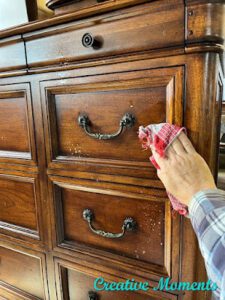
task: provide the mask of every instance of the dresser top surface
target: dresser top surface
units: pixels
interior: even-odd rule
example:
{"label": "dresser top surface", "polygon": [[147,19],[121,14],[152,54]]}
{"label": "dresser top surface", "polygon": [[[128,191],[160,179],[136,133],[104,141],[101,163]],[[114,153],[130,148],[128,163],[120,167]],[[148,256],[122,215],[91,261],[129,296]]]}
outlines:
{"label": "dresser top surface", "polygon": [[81,20],[91,16],[95,16],[100,15],[104,13],[116,11],[116,10],[133,6],[139,5],[145,3],[153,4],[161,5],[168,4],[174,5],[174,10],[176,10],[176,5],[179,4],[187,6],[205,4],[209,3],[213,5],[224,4],[225,6],[225,0],[169,0],[171,1],[163,0],[111,0],[104,2],[72,12],[60,15],[57,15],[45,20],[39,20],[27,23],[17,26],[9,28],[4,30],[0,30],[0,40],[6,38],[17,35],[19,35],[51,27],[56,25],[65,24],[69,22]]}

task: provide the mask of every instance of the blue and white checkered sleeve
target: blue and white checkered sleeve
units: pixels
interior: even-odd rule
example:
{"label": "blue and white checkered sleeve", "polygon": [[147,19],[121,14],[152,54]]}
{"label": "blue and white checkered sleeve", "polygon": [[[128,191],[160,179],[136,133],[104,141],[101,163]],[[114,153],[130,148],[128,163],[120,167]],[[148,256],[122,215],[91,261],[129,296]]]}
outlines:
{"label": "blue and white checkered sleeve", "polygon": [[215,292],[216,299],[225,300],[225,192],[219,190],[213,189],[215,190],[207,190],[199,192],[193,197],[189,206],[189,212],[192,224],[196,234],[198,238],[200,249],[205,261],[207,272],[209,279],[217,284],[218,288]]}

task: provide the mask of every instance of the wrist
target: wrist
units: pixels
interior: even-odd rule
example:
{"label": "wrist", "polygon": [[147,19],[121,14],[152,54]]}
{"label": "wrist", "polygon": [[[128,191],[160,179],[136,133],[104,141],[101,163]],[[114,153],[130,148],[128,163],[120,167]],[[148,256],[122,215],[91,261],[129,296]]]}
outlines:
{"label": "wrist", "polygon": [[184,204],[188,206],[188,208],[192,200],[197,194],[201,192],[208,191],[210,190],[211,191],[217,190],[217,188],[215,184],[216,183],[211,183],[213,184],[204,185],[200,187],[197,190],[197,188],[192,191],[191,195],[189,195],[189,196],[186,200]]}

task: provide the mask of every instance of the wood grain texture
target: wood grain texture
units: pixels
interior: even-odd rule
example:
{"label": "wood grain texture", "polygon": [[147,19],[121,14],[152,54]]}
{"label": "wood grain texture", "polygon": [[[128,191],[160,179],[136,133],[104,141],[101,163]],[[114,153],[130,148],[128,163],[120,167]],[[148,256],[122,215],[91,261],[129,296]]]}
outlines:
{"label": "wood grain texture", "polygon": [[[203,73],[202,67],[205,63],[205,55],[195,54],[197,55],[187,55],[145,60],[124,62],[120,64],[111,65],[107,64],[103,66],[88,68],[79,70],[79,75],[76,70],[67,71],[63,73],[64,79],[71,77],[73,82],[75,78],[82,76],[102,74],[115,73],[141,69],[139,70],[165,68],[167,69],[176,65],[181,66],[185,66],[187,82],[185,97],[185,119],[184,123],[188,128],[188,133],[197,149],[200,150],[202,155],[206,155],[206,161],[212,156],[215,158],[216,152],[211,150],[209,157],[207,147],[213,138],[212,136],[204,142],[205,147],[201,146],[201,138],[199,134],[199,119],[203,118],[204,114],[201,110],[198,105],[202,105],[202,94],[200,93],[203,77],[198,75]],[[190,281],[201,279],[204,280],[204,271],[203,264],[199,255],[194,234],[189,221],[185,221],[183,225],[183,231],[177,230],[173,237],[175,245],[178,234],[182,235],[181,241],[182,245],[178,245],[178,251],[182,251],[182,273],[177,272],[180,265],[178,257],[175,258],[174,266],[176,267],[175,274]],[[38,129],[38,141],[40,141],[38,153],[39,161],[42,174],[42,180],[45,180],[46,169],[45,160],[45,155],[42,150],[43,142],[44,141],[42,129],[42,119],[40,115],[40,100],[39,81],[49,80],[49,74],[39,74],[34,80],[33,74],[25,78],[28,80],[33,80],[33,85],[32,89],[36,96],[35,109],[38,113],[38,116],[35,115],[36,124]],[[142,278],[147,271],[144,267],[132,266],[115,260],[115,255],[107,258],[102,257],[98,264],[98,268],[106,269],[106,265],[114,266],[114,274],[124,274],[124,278],[128,277],[135,273],[136,278]],[[93,163],[91,171],[87,169],[83,176],[93,180],[88,180],[90,186],[92,181],[100,178],[104,181],[109,181],[114,180],[114,185],[116,184],[115,176],[110,175],[111,170],[105,166],[97,169]],[[65,257],[76,260],[77,256],[81,256],[84,250],[90,260],[96,260],[96,249],[91,251],[84,248],[72,252],[59,246],[56,250],[58,255],[65,259]],[[77,171],[77,166],[70,164],[76,171],[71,171],[67,168],[67,164],[60,164],[56,169],[48,170],[56,174],[64,173],[64,179],[68,184],[71,180],[67,176],[74,176],[79,178],[82,174]],[[133,184],[137,185],[137,181],[130,178],[126,168],[124,168],[123,181],[129,183],[126,189],[130,189]],[[189,294],[182,298],[202,300],[201,299],[207,299],[205,295],[200,294],[196,296],[196,293]],[[201,127],[201,135],[209,134],[209,129],[212,124]],[[50,74],[51,78],[57,80],[59,76],[62,77],[62,73]],[[152,186],[148,192],[144,192],[151,196],[155,192]],[[51,285],[52,295],[54,295],[54,279],[51,279]],[[2,83],[9,82],[15,82],[15,78],[2,80]],[[159,277],[152,273],[146,275],[153,278],[157,281]],[[216,54],[210,54],[212,61],[214,56],[218,59],[217,63],[219,63],[219,56]],[[53,268],[49,267],[49,278],[52,278]],[[111,190],[116,188],[110,183],[107,188]],[[117,178],[117,190],[120,185],[120,178]],[[136,195],[141,192],[141,188],[136,188]],[[83,256],[81,262],[87,262],[87,258]],[[17,82],[24,81],[24,78],[17,78]],[[216,66],[212,63],[210,68],[213,70]],[[43,208],[43,214],[47,217],[46,210]],[[214,94],[210,94],[210,99],[214,99]],[[141,187],[142,183],[140,179],[138,184]],[[86,164],[80,168],[85,170]],[[214,111],[210,105],[210,112]],[[47,195],[47,191],[43,191],[44,195]],[[195,272],[195,268],[198,268],[199,272]],[[210,76],[215,76],[213,71]],[[198,257],[198,264],[195,258]],[[48,197],[52,197],[50,192]],[[46,199],[44,204],[47,205]],[[203,98],[205,102],[207,98]],[[202,122],[206,124],[204,119]]]}
{"label": "wood grain texture", "polygon": [[0,54],[1,58],[0,63],[0,70],[1,72],[9,69],[12,70],[24,69],[27,66],[25,54],[25,47],[21,35],[19,35],[11,38],[7,38],[2,40],[0,40]]}
{"label": "wood grain texture", "polygon": [[187,43],[192,43],[197,41],[200,42],[214,42],[223,45],[225,38],[225,3],[219,0],[218,3],[204,3],[188,5],[186,9],[187,19],[187,28],[186,35]]}
{"label": "wood grain texture", "polygon": [[[108,133],[116,130],[121,116],[127,109],[137,115],[137,125],[167,120],[187,127],[188,135],[196,148],[208,163],[215,175],[218,155],[218,133],[224,72],[222,66],[223,48],[222,44],[221,13],[218,20],[214,19],[218,7],[222,7],[222,1],[191,1],[157,1],[115,0],[56,17],[46,21],[36,22],[5,31],[0,33],[2,40],[3,57],[7,60],[2,62],[0,93],[8,108],[4,110],[9,117],[2,115],[3,130],[10,138],[10,148],[20,147],[20,157],[16,157],[16,148],[9,156],[0,158],[0,172],[5,181],[1,185],[10,187],[8,194],[4,188],[2,204],[14,204],[15,210],[9,205],[4,206],[0,213],[12,228],[1,228],[1,248],[8,249],[3,251],[4,281],[0,286],[0,298],[14,299],[49,299],[54,300],[76,298],[81,288],[85,296],[95,276],[103,275],[110,280],[125,280],[129,278],[149,281],[151,287],[156,285],[161,275],[170,274],[174,281],[207,281],[204,265],[190,221],[179,217],[172,219],[165,191],[148,159],[150,152],[142,153],[137,138],[137,127],[125,131],[118,142],[110,141],[107,145],[107,152],[98,142],[88,138],[76,123],[78,113],[87,112],[93,124],[93,130]],[[131,231],[122,242],[98,240],[97,236],[92,236],[81,216],[82,209],[90,205],[96,215],[94,225],[101,229],[119,231],[123,219],[128,213],[136,218],[141,226],[135,236],[140,243],[135,244]],[[8,44],[21,39],[37,47],[33,62],[24,70],[21,63],[10,64],[7,50]],[[203,292],[171,293],[162,292],[156,294],[151,290],[145,294],[133,295],[138,299],[210,300],[210,295]],[[87,29],[97,34],[98,27],[102,36],[106,33],[107,48],[103,47],[100,54],[79,48],[81,33]],[[33,200],[32,187],[34,181],[38,187],[36,224],[33,209],[29,205]],[[28,237],[21,228],[33,227],[38,224],[40,238]],[[194,6],[198,14],[190,21],[185,18],[185,7]],[[193,36],[197,33],[196,40],[189,40],[185,34],[190,24],[194,25]],[[81,152],[70,151],[70,145],[77,141],[82,147]],[[17,121],[14,133],[7,119]],[[17,233],[13,224],[19,222],[23,225]],[[161,223],[155,232],[151,220]],[[179,43],[174,44],[169,38],[171,33]],[[212,20],[212,38],[208,36],[210,24]],[[24,267],[26,276],[21,283],[21,274]],[[145,239],[153,241],[147,250]],[[13,50],[10,55],[14,55],[13,60],[18,52]],[[146,43],[141,30],[148,39]],[[163,250],[158,246],[163,241]],[[22,53],[15,59],[20,61]],[[128,295],[118,295],[122,299]],[[10,113],[10,100],[13,108]],[[15,184],[10,182],[16,177]],[[201,12],[206,18],[200,18]]]}
{"label": "wood grain texture", "polygon": [[[29,254],[27,255],[24,253],[0,246],[0,256],[1,262],[0,275],[0,296],[1,294],[1,290],[5,291],[6,285],[3,283],[7,283],[8,286],[15,287],[21,296],[25,293],[26,294],[31,295],[31,300],[33,295],[37,299],[45,299],[44,287],[43,285],[41,261],[39,257],[30,256]],[[12,297],[11,299],[16,299]],[[1,288],[2,284],[3,288]]]}
{"label": "wood grain texture", "polygon": [[[108,1],[97,6],[85,8],[70,14],[62,15],[52,18],[48,20],[45,20],[34,22],[6,30],[5,30],[0,33],[0,37],[6,37],[11,36],[17,34],[25,33],[48,27],[53,25],[57,25],[69,22],[69,21],[80,20],[87,17],[94,15],[99,15],[108,12],[112,13],[117,10],[122,8],[131,7],[140,4],[153,1],[151,0],[115,0],[113,1]],[[170,3],[183,3],[183,1],[179,0],[171,0]]]}
{"label": "wood grain texture", "polygon": [[[69,243],[74,242],[74,248],[77,244],[85,244],[91,247],[99,248],[107,251],[148,263],[158,265],[162,267],[162,272],[167,272],[165,265],[171,265],[164,260],[165,254],[165,247],[169,244],[165,239],[170,236],[170,229],[165,227],[165,218],[166,210],[165,203],[154,201],[149,202],[132,198],[126,198],[126,193],[118,197],[111,192],[110,195],[103,189],[96,189],[95,192],[86,191],[84,186],[81,190],[76,190],[76,186],[71,186],[71,189],[65,188],[58,190],[56,185],[56,201],[55,205],[58,206],[56,219],[61,220],[62,223],[59,229],[63,227],[63,231],[60,243]],[[87,208],[91,209],[95,215],[95,219],[93,222],[93,226],[112,233],[121,232],[123,222],[126,217],[131,217],[136,220],[138,228],[132,232],[127,232],[123,238],[114,240],[100,237],[91,232],[87,223],[83,220],[82,213]],[[135,245],[133,242],[134,238],[136,241]]]}
{"label": "wood grain texture", "polygon": [[[182,98],[183,68],[166,68],[164,69],[139,71],[120,74],[115,74],[100,76],[92,76],[63,81],[63,86],[60,81],[52,82],[45,82],[42,86],[42,91],[43,103],[46,107],[46,120],[50,121],[45,124],[46,140],[49,141],[49,162],[56,161],[62,164],[64,161],[77,162],[93,162],[96,164],[105,164],[126,166],[131,169],[135,167],[134,176],[137,177],[137,168],[149,168],[148,177],[152,171],[149,167],[148,160],[149,153],[140,150],[142,146],[137,142],[137,132],[140,125],[146,126],[150,123],[158,123],[167,121],[173,123],[182,124]],[[88,136],[78,124],[78,118],[80,114],[88,115],[92,123],[91,130],[94,132],[111,133],[117,131],[121,119],[125,113],[129,113],[135,116],[135,123],[133,127],[127,129],[118,137],[112,140],[107,141],[94,139]],[[113,151],[116,147],[117,151]]]}
{"label": "wood grain texture", "polygon": [[[97,271],[95,267],[96,266],[92,265],[87,269],[81,265],[67,261],[54,257],[55,267],[56,268],[57,286],[58,299],[60,300],[64,299],[69,300],[69,299],[73,300],[78,299],[87,299],[88,292],[93,290],[93,284],[95,279],[99,277],[103,277],[106,281],[111,282],[113,281],[118,282],[124,282],[127,280],[120,277],[121,274],[118,274],[116,279],[113,278],[113,272],[111,269],[109,273]],[[175,295],[163,292],[155,292],[151,289],[156,285],[150,283],[150,287],[149,291],[144,293],[134,292],[119,292],[101,291],[96,292],[98,297],[97,299],[115,299],[115,294],[118,300],[126,299],[130,299],[131,295],[133,300],[139,299],[143,300],[147,299],[154,300],[154,299],[161,300],[174,300],[179,298]]]}
{"label": "wood grain texture", "polygon": [[29,84],[16,84],[14,85],[1,85],[0,88],[0,156],[0,162],[19,160],[23,163],[33,165],[36,159],[35,142],[34,133],[33,118],[33,114],[32,103]]}
{"label": "wood grain texture", "polygon": [[[217,99],[220,101],[217,96],[218,94],[217,88],[220,75],[222,71],[220,67],[218,54],[212,53],[207,53],[206,55],[202,55],[190,58],[190,64],[187,65],[187,79],[186,102],[186,110],[184,122],[197,150],[206,160],[214,175],[218,162],[218,138],[217,131],[220,126],[220,118],[218,118],[218,103]],[[198,251],[198,247],[195,243],[196,237],[190,229],[190,225],[188,221],[184,219],[183,226],[184,243],[183,254],[184,259],[182,264],[183,272],[182,277],[183,279],[185,273],[188,279],[189,276],[197,278],[201,281],[204,277],[203,265]],[[194,268],[194,261],[186,257],[190,257],[190,253],[196,253],[196,258],[201,263],[197,269]],[[199,293],[190,293],[187,295],[194,297],[200,297]],[[205,295],[206,299],[210,299],[210,295]],[[190,270],[191,264],[193,272],[191,275]],[[202,73],[202,77],[198,75]]]}
{"label": "wood grain texture", "polygon": [[40,193],[40,182],[39,184],[40,177],[35,175],[31,176],[23,173],[19,176],[17,174],[13,175],[4,171],[4,174],[0,174],[1,196],[1,201],[0,205],[1,209],[0,216],[0,232],[1,238],[24,244],[32,245],[33,249],[42,249],[44,241],[43,222],[44,224],[42,213],[42,201]]}
{"label": "wood grain texture", "polygon": [[39,230],[38,229],[36,215],[37,214],[36,207],[36,198],[33,179],[25,178],[26,179],[21,178],[9,177],[0,175],[0,195],[1,199],[0,208],[0,216],[1,224],[6,223],[26,228],[35,231]]}
{"label": "wood grain texture", "polygon": [[[167,4],[169,3],[163,0],[159,10],[158,5],[146,6],[139,10],[132,9],[124,12],[122,19],[120,14],[112,17],[108,16],[99,18],[89,19],[85,22],[74,23],[67,27],[63,26],[55,31],[37,32],[34,34],[25,35],[28,67],[33,67],[42,66],[46,64],[55,64],[99,57],[122,54],[131,52],[142,51],[149,49],[157,49],[179,45],[180,46],[184,44],[184,17],[183,12],[184,8],[181,3],[176,3],[176,9],[174,12],[175,3]],[[90,33],[92,36],[100,41],[102,45],[100,49],[86,48],[82,45],[82,38],[85,33]],[[141,38],[145,35],[145,39]],[[38,51],[41,47],[42,51]]]}

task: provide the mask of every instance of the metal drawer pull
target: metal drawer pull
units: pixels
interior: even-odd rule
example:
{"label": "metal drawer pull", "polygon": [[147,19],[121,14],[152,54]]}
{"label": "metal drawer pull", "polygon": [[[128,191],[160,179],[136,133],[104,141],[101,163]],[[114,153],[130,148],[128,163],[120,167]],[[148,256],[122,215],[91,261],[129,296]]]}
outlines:
{"label": "metal drawer pull", "polygon": [[93,227],[92,224],[91,224],[94,218],[94,213],[89,209],[85,209],[83,212],[83,219],[87,221],[92,232],[103,237],[110,238],[120,238],[124,236],[126,231],[133,231],[137,226],[136,222],[133,218],[129,217],[127,217],[124,221],[122,228],[122,232],[120,233],[114,233],[106,232],[102,230],[98,230]]}
{"label": "metal drawer pull", "polygon": [[98,300],[98,296],[97,293],[93,292],[94,291],[89,291],[88,294],[88,300]]}
{"label": "metal drawer pull", "polygon": [[99,38],[98,39],[93,37],[90,33],[85,33],[82,38],[82,45],[87,48],[90,48],[91,47],[96,50],[101,48],[102,44],[102,40],[101,42]]}
{"label": "metal drawer pull", "polygon": [[117,132],[112,134],[106,134],[96,133],[92,133],[90,129],[91,123],[87,115],[79,115],[78,118],[78,124],[84,129],[85,133],[89,135],[89,136],[99,140],[109,140],[117,137],[122,133],[124,128],[130,128],[134,125],[135,121],[135,117],[132,114],[126,113],[122,118],[120,121],[119,128]]}

